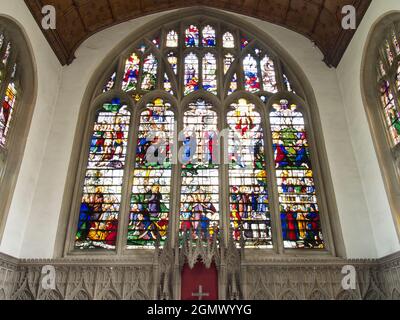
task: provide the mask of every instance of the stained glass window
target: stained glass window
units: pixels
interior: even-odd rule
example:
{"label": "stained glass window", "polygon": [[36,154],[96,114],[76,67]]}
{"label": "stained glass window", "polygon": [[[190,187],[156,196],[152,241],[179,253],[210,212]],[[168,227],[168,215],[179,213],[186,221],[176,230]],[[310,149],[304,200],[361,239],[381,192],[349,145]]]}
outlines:
{"label": "stained glass window", "polygon": [[208,25],[207,26],[203,28],[202,35],[202,42],[204,47],[215,47],[216,45],[216,33],[214,28]]}
{"label": "stained glass window", "polygon": [[145,42],[142,42],[138,45],[137,50],[140,51],[142,54],[145,53],[148,48]]}
{"label": "stained glass window", "polygon": [[131,249],[138,247],[154,247],[155,242],[158,237],[164,242],[167,234],[169,219],[171,178],[171,148],[174,129],[174,113],[168,109],[172,106],[161,99],[157,99],[152,103],[148,104],[146,109],[141,115],[137,142],[135,166],[133,177],[133,183],[128,231],[128,248]]}
{"label": "stained glass window", "polygon": [[199,236],[205,238],[212,237],[219,225],[219,167],[216,160],[214,148],[216,139],[218,118],[215,111],[211,110],[212,106],[203,100],[199,100],[190,104],[190,110],[184,114],[184,133],[183,152],[181,156],[182,170],[181,204],[180,207],[180,230],[185,231],[192,230],[192,234],[195,239]]}
{"label": "stained glass window", "polygon": [[224,60],[224,74],[226,74],[230,68],[235,59],[234,55],[233,55],[229,53],[225,55]]}
{"label": "stained glass window", "polygon": [[276,172],[279,196],[280,212],[284,245],[285,248],[324,248],[324,244],[322,235],[320,217],[313,172],[310,157],[310,151],[307,133],[305,127],[303,116],[296,105],[290,105],[287,100],[283,100],[278,104],[273,105],[274,111],[271,112],[270,118],[275,158]]}
{"label": "stained glass window", "polygon": [[10,124],[15,106],[17,94],[17,90],[14,83],[11,82],[7,87],[4,99],[1,106],[0,113],[0,147],[6,147],[6,140],[8,132],[10,128]]}
{"label": "stained glass window", "polygon": [[395,49],[397,55],[399,55],[400,53],[400,44],[395,32],[394,30],[392,33],[392,37],[393,45]]}
{"label": "stained glass window", "polygon": [[172,69],[175,74],[177,74],[178,60],[178,59],[175,53],[171,51],[172,52],[169,52],[167,57],[168,61],[171,66]]}
{"label": "stained glass window", "polygon": [[249,43],[248,37],[243,35],[242,34],[240,45],[241,43],[241,49],[243,49],[247,47]]}
{"label": "stained glass window", "polygon": [[270,92],[275,93],[279,90],[277,90],[277,85],[275,69],[273,60],[267,56],[265,56],[261,61],[261,68],[263,83],[264,90]]}
{"label": "stained glass window", "polygon": [[178,43],[179,37],[177,32],[173,30],[169,32],[167,36],[166,46],[169,47],[174,48],[178,47]]}
{"label": "stained glass window", "polygon": [[203,89],[210,92],[214,94],[217,94],[217,72],[216,59],[214,55],[210,53],[207,53],[203,58]]}
{"label": "stained glass window", "polygon": [[[135,120],[131,118],[130,109],[118,100],[105,104],[97,114],[90,145],[89,158],[83,182],[83,197],[77,201],[80,205],[78,229],[73,229],[74,249],[102,249],[115,250],[118,228],[124,231],[117,237],[124,246],[117,252],[141,248],[154,249],[160,240],[163,246],[169,234],[178,235],[190,230],[193,239],[213,238],[216,232],[223,231],[235,240],[237,245],[244,243],[247,248],[271,249],[281,245],[272,242],[272,235],[283,232],[284,248],[324,248],[309,147],[303,117],[298,108],[284,101],[276,106],[270,116],[273,142],[273,148],[265,133],[267,120],[262,118],[267,104],[279,90],[295,93],[280,58],[261,41],[251,38],[241,30],[211,18],[191,20],[190,24],[174,23],[159,27],[131,45],[129,57],[121,57],[117,64],[125,63],[124,69],[106,75],[101,91],[106,92],[119,88],[134,100]],[[394,139],[400,142],[400,124],[395,88],[383,87],[382,100]],[[17,80],[2,85],[3,92],[9,87],[0,115],[0,146],[4,143],[15,102]],[[209,92],[215,95],[213,99],[230,96],[229,109],[220,120],[216,115],[223,112],[223,102],[212,104],[205,100]],[[395,71],[387,70],[386,51],[382,48],[379,68],[386,71],[379,80],[387,80]],[[278,194],[268,192],[268,184],[278,183]],[[183,131],[178,135],[175,123],[181,123]],[[138,126],[129,131],[131,119]],[[3,53],[9,40],[3,39]],[[395,82],[400,90],[400,74]],[[179,109],[179,119],[172,112]],[[219,158],[223,153],[226,158],[222,163]],[[167,102],[168,96],[177,105]],[[268,162],[275,157],[275,164]],[[282,231],[276,228],[282,223]]]}
{"label": "stained glass window", "polygon": [[185,43],[187,47],[198,47],[199,45],[199,31],[197,27],[193,25],[190,25],[188,29],[186,29],[185,38]]}
{"label": "stained glass window", "polygon": [[392,64],[394,59],[394,55],[392,49],[391,49],[389,41],[385,41],[385,47],[386,57],[390,65]]}
{"label": "stained glass window", "polygon": [[169,93],[173,95],[174,93],[173,91],[171,82],[167,74],[164,74],[164,90]]}
{"label": "stained glass window", "polygon": [[151,54],[144,59],[143,70],[143,81],[141,86],[143,90],[148,91],[153,90],[156,88],[157,82],[158,62],[154,55],[152,54]]}
{"label": "stained glass window", "polygon": [[191,53],[185,57],[185,95],[198,90],[199,88],[199,61],[197,57],[194,53]]}
{"label": "stained glass window", "polygon": [[136,90],[138,82],[140,66],[140,59],[136,53],[133,53],[127,60],[125,66],[124,76],[122,85],[122,89],[123,91],[127,91]]}
{"label": "stained glass window", "polygon": [[117,73],[115,71],[111,76],[106,84],[103,89],[103,92],[107,92],[114,88]]}
{"label": "stained glass window", "polygon": [[257,61],[254,57],[249,54],[244,58],[243,62],[245,81],[245,90],[251,92],[256,92],[260,90],[260,82],[258,74],[258,66]]}
{"label": "stained glass window", "polygon": [[10,56],[11,52],[11,48],[12,46],[10,41],[7,45],[2,61],[4,65],[6,65]]}
{"label": "stained glass window", "polygon": [[398,66],[396,74],[396,82],[397,90],[400,94],[400,62],[398,62]]}
{"label": "stained glass window", "polygon": [[382,103],[384,107],[384,111],[386,120],[391,136],[394,145],[397,145],[400,141],[400,115],[395,105],[393,93],[391,89],[388,81],[384,80],[381,85],[381,97]]}
{"label": "stained glass window", "polygon": [[267,188],[267,178],[263,131],[260,114],[254,110],[255,106],[242,98],[238,103],[231,106],[234,109],[228,113],[227,122],[230,129],[229,142],[229,152],[230,160],[229,171],[230,193],[230,219],[233,230],[233,237],[238,242],[243,235],[247,247],[268,248],[272,248],[271,226],[271,222],[269,210],[269,198]]}
{"label": "stained glass window", "polygon": [[85,176],[82,200],[80,207],[78,229],[76,236],[75,248],[83,249],[93,249],[97,248],[110,249],[115,249],[116,243],[122,192],[123,176],[125,166],[130,118],[130,113],[125,105],[121,105],[119,101],[116,100],[111,103],[104,105],[102,109],[98,114],[95,122],[90,146],[89,157]]}
{"label": "stained glass window", "polygon": [[382,77],[386,75],[386,72],[384,64],[382,60],[380,60],[379,63],[379,68],[380,76]]}
{"label": "stained glass window", "polygon": [[228,95],[229,95],[235,92],[236,90],[237,92],[238,87],[237,80],[237,76],[235,73],[232,78],[232,82],[231,80],[230,85],[228,91]]}
{"label": "stained glass window", "polygon": [[225,32],[223,36],[223,47],[226,48],[235,48],[235,39],[231,32]]}

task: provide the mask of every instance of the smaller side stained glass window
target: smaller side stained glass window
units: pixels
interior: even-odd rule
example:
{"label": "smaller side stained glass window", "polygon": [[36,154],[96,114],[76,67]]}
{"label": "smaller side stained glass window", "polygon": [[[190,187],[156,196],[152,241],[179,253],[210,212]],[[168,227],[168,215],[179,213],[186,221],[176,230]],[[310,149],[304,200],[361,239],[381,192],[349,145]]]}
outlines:
{"label": "smaller side stained glass window", "polygon": [[185,36],[185,41],[186,47],[198,47],[199,45],[199,31],[197,27],[198,26],[191,25],[186,29]]}
{"label": "smaller side stained glass window", "polygon": [[147,91],[153,90],[156,88],[157,84],[158,65],[158,61],[157,60],[153,54],[148,55],[144,60],[143,67],[143,78],[141,86],[142,90]]}
{"label": "smaller side stained glass window", "polygon": [[225,32],[223,36],[223,47],[226,48],[231,49],[235,48],[235,39],[231,32]]}
{"label": "smaller side stained glass window", "polygon": [[203,89],[210,92],[214,94],[217,94],[217,72],[216,59],[214,55],[210,53],[207,53],[203,58]]}
{"label": "smaller side stained glass window", "polygon": [[122,86],[122,90],[127,92],[132,90],[136,90],[139,78],[140,63],[140,59],[136,53],[133,53],[127,60],[126,62],[123,81]]}
{"label": "smaller side stained glass window", "polygon": [[166,47],[173,48],[174,48],[178,47],[179,39],[178,33],[176,31],[172,30],[168,33],[167,37],[166,46]]}
{"label": "smaller side stained glass window", "polygon": [[128,249],[141,248],[153,248],[158,236],[163,244],[167,234],[169,219],[170,198],[171,176],[171,160],[172,140],[174,129],[174,116],[173,112],[169,110],[171,105],[158,98],[153,102],[148,104],[146,110],[141,113],[137,144],[135,166],[133,177],[133,183],[130,206],[130,214],[128,230]]}
{"label": "smaller side stained glass window", "polygon": [[281,100],[281,103],[272,105],[274,109],[270,114],[270,118],[278,188],[282,229],[285,248],[305,248],[322,249],[325,247],[322,235],[320,216],[320,212],[318,204],[313,172],[310,157],[309,143],[303,115],[298,109],[297,105],[290,105],[287,100]]}
{"label": "smaller side stained glass window", "polygon": [[208,25],[203,29],[202,34],[202,42],[204,47],[215,47],[216,45],[216,33],[214,28]]}
{"label": "smaller side stained glass window", "polygon": [[4,99],[0,108],[0,147],[5,147],[7,140],[7,135],[10,128],[10,124],[15,106],[17,95],[17,90],[14,83],[12,81],[7,87]]}
{"label": "smaller side stained glass window", "polygon": [[197,57],[194,53],[191,53],[185,57],[185,95],[186,95],[192,92],[199,90],[199,61]]}
{"label": "smaller side stained glass window", "polygon": [[121,204],[123,177],[126,159],[130,118],[130,113],[125,105],[121,105],[119,100],[117,99],[111,103],[105,104],[98,114],[94,125],[84,183],[82,199],[79,214],[79,219],[76,237],[75,248],[80,249],[106,249],[111,250],[115,249],[118,229],[118,223]]}
{"label": "smaller side stained glass window", "polygon": [[116,78],[117,73],[115,71],[111,76],[106,84],[103,89],[103,93],[107,92],[113,89],[115,84]]}
{"label": "smaller side stained glass window", "polygon": [[264,90],[269,92],[274,93],[278,92],[277,85],[275,69],[274,63],[272,59],[266,55],[261,61],[261,68],[263,83]]}
{"label": "smaller side stained glass window", "polygon": [[231,66],[235,59],[234,55],[233,55],[229,53],[227,53],[224,58],[224,74],[226,74],[229,70]]}
{"label": "smaller side stained glass window", "polygon": [[245,90],[254,93],[254,92],[258,92],[260,89],[260,80],[258,74],[258,66],[257,61],[253,56],[249,54],[244,58],[243,62],[245,81]]}

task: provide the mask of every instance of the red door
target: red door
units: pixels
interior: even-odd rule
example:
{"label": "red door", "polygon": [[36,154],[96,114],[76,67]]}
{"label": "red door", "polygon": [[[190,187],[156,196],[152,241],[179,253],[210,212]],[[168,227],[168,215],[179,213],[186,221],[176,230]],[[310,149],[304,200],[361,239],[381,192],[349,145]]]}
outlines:
{"label": "red door", "polygon": [[218,300],[218,272],[214,262],[208,270],[205,265],[201,262],[195,263],[195,267],[191,270],[187,263],[184,265],[181,278],[181,300]]}

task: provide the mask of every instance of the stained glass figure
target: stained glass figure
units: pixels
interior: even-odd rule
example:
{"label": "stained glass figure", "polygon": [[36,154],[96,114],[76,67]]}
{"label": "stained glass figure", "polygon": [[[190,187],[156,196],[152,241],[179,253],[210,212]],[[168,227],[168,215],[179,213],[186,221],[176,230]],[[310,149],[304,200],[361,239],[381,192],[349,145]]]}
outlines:
{"label": "stained glass figure", "polygon": [[249,40],[248,40],[247,36],[242,35],[241,40],[241,49],[245,49],[248,45],[249,44]]}
{"label": "stained glass figure", "polygon": [[194,53],[191,53],[186,56],[185,61],[185,95],[198,90],[199,88],[199,61],[197,57]]}
{"label": "stained glass figure", "polygon": [[137,50],[140,51],[142,54],[145,53],[148,47],[147,46],[145,43],[146,42],[142,42],[138,45]]}
{"label": "stained glass figure", "polygon": [[242,99],[230,106],[234,109],[228,113],[227,122],[230,130],[229,139],[229,155],[230,159],[229,172],[230,196],[230,221],[233,232],[233,237],[237,242],[243,236],[246,247],[257,248],[272,248],[271,226],[271,222],[269,210],[269,202],[264,144],[264,138],[260,114],[254,110],[255,106]]}
{"label": "stained glass figure", "polygon": [[392,33],[392,37],[393,45],[395,49],[396,53],[396,55],[399,55],[400,53],[400,44],[395,32],[394,30]]}
{"label": "stained glass figure", "polygon": [[398,62],[398,66],[396,74],[396,84],[397,90],[400,94],[400,62]]}
{"label": "stained glass figure", "polygon": [[168,53],[167,58],[168,61],[171,66],[172,69],[175,74],[177,74],[178,64],[178,59],[176,55],[173,51],[172,51]]}
{"label": "stained glass figure", "polygon": [[235,39],[231,32],[225,32],[223,36],[223,47],[228,49],[233,48],[231,49],[235,48]]}
{"label": "stained glass figure", "polygon": [[130,207],[130,214],[128,230],[128,249],[141,248],[153,248],[158,237],[163,244],[167,235],[169,221],[170,201],[171,173],[171,154],[174,131],[174,113],[168,109],[172,106],[161,99],[157,99],[152,103],[148,104],[146,110],[141,114],[137,142],[135,166],[133,177],[133,183]]}
{"label": "stained glass figure", "polygon": [[166,46],[166,47],[173,48],[174,48],[178,47],[179,39],[178,33],[176,31],[172,30],[168,33],[167,37]]}
{"label": "stained glass figure", "polygon": [[155,47],[159,49],[160,47],[160,38],[161,37],[157,36],[152,40],[152,43]]}
{"label": "stained glass figure", "polygon": [[244,58],[243,62],[245,81],[245,90],[254,93],[254,92],[258,92],[260,89],[260,80],[258,74],[258,68],[257,61],[254,57],[249,54]]}
{"label": "stained glass figure", "polygon": [[172,84],[170,80],[169,79],[168,75],[165,72],[164,77],[164,90],[169,93],[173,95],[174,93],[172,88]]}
{"label": "stained glass figure", "polygon": [[211,108],[213,106],[203,100],[199,100],[190,104],[190,110],[184,114],[184,134],[183,151],[181,156],[182,170],[182,180],[180,214],[180,228],[181,232],[191,230],[193,238],[198,238],[207,239],[212,238],[219,225],[219,168],[215,155],[216,151],[217,125],[218,121],[216,113]]}
{"label": "stained glass figure", "polygon": [[276,74],[273,60],[269,57],[266,55],[260,62],[261,66],[261,70],[263,82],[263,86],[264,90],[272,93],[276,93],[278,92],[277,87]]}
{"label": "stained glass figure", "polygon": [[320,249],[324,248],[324,243],[322,235],[319,209],[310,155],[308,139],[303,116],[296,105],[290,105],[287,100],[283,100],[278,104],[273,105],[274,111],[271,112],[270,117],[276,168],[282,230],[285,248],[307,248]]}
{"label": "stained glass figure", "polygon": [[13,112],[15,107],[17,95],[17,90],[15,85],[12,81],[7,87],[4,99],[1,106],[0,113],[0,147],[6,147],[7,137],[10,127],[10,123],[12,119]]}
{"label": "stained glass figure", "polygon": [[203,28],[202,35],[202,42],[204,47],[215,47],[216,45],[216,33],[214,28],[208,25],[207,26]]}
{"label": "stained glass figure", "polygon": [[388,81],[384,80],[381,84],[381,98],[384,109],[386,121],[389,129],[393,144],[396,145],[400,142],[400,115],[395,105],[393,93],[391,89]]}
{"label": "stained glass figure", "polygon": [[11,48],[12,48],[11,42],[10,41],[7,45],[2,61],[4,65],[6,65],[10,56],[11,52]]}
{"label": "stained glass figure", "polygon": [[192,25],[191,24],[187,30],[186,28],[185,37],[185,41],[186,47],[198,47],[199,45],[199,30],[196,26]]}
{"label": "stained glass figure", "polygon": [[151,54],[144,59],[143,68],[143,78],[141,86],[142,90],[147,91],[153,90],[156,88],[157,84],[158,62],[154,55],[152,54]]}
{"label": "stained glass figure", "polygon": [[97,116],[94,126],[85,178],[77,232],[76,237],[75,247],[81,249],[115,249],[118,229],[118,222],[120,211],[124,168],[125,168],[127,146],[130,118],[130,113],[125,106],[120,104],[119,100],[116,100],[111,103],[105,104]]}
{"label": "stained glass figure", "polygon": [[235,59],[234,55],[229,53],[227,53],[226,55],[225,53],[224,62],[224,74],[226,74],[229,70],[231,66]]}
{"label": "stained glass figure", "polygon": [[379,69],[381,77],[384,77],[386,74],[386,72],[384,64],[382,60],[380,60],[379,63]]}
{"label": "stained glass figure", "polygon": [[115,71],[111,76],[106,84],[103,89],[103,93],[107,92],[114,88],[117,73]]}
{"label": "stained glass figure", "polygon": [[231,80],[228,92],[228,95],[230,95],[236,91],[237,91],[238,88],[237,77],[236,73],[235,73],[232,78],[232,82]]}
{"label": "stained glass figure", "polygon": [[392,65],[392,64],[394,60],[394,55],[392,49],[391,49],[389,41],[385,41],[385,51],[387,59],[390,65]]}
{"label": "stained glass figure", "polygon": [[127,60],[126,62],[123,81],[122,86],[122,90],[127,92],[132,90],[136,90],[137,88],[139,74],[140,66],[140,59],[136,53],[133,53]]}
{"label": "stained glass figure", "polygon": [[214,55],[210,53],[207,53],[203,58],[203,89],[210,92],[214,94],[217,94],[217,72],[216,59]]}

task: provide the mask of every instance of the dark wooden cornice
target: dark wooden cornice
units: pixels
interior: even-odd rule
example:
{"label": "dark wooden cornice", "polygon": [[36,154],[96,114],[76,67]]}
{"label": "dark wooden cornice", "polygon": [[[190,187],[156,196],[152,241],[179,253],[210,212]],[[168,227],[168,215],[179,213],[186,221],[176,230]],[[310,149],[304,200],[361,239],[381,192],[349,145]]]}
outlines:
{"label": "dark wooden cornice", "polygon": [[43,30],[44,34],[60,61],[62,65],[70,64],[74,59],[75,51],[84,40],[99,31],[122,22],[157,12],[174,9],[200,5],[221,9],[246,15],[277,24],[297,32],[307,37],[317,45],[325,56],[324,61],[330,66],[337,67],[355,32],[354,30],[344,30],[341,25],[342,15],[341,11],[343,6],[349,4],[354,5],[357,11],[357,22],[360,23],[372,0],[35,0],[34,0],[24,0],[40,27],[43,16],[41,10],[44,5],[52,5],[56,7],[57,13],[57,30]]}

